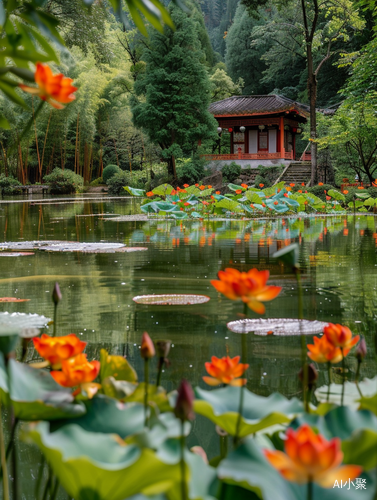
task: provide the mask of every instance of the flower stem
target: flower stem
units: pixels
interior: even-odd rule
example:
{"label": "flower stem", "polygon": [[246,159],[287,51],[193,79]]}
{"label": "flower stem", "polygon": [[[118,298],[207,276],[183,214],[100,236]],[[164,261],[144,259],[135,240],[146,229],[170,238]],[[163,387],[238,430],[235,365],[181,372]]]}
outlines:
{"label": "flower stem", "polygon": [[343,407],[345,388],[345,360],[343,347],[341,347],[342,361],[342,370],[343,374],[342,383],[341,404]]}
{"label": "flower stem", "polygon": [[187,487],[185,473],[185,467],[186,469],[184,457],[185,445],[184,424],[184,420],[181,420],[181,435],[180,439],[181,455],[180,461],[181,479],[181,500],[186,500],[188,499],[187,494]]}
{"label": "flower stem", "polygon": [[[17,448],[14,443],[13,445],[12,460],[12,464],[13,486],[13,500],[18,500],[19,497],[18,492],[18,477]],[[18,419],[14,419],[12,430],[11,438],[14,442],[15,439],[16,430],[18,422]]]}
{"label": "flower stem", "polygon": [[[306,356],[307,352],[306,341],[305,336],[301,333],[300,337],[301,343],[301,355],[302,375],[303,373],[302,382],[302,389],[304,406],[306,411],[308,410],[308,407],[306,395],[306,389],[308,385],[308,370],[306,362]],[[300,329],[300,333],[302,331],[303,309],[303,295],[301,278],[301,274],[300,269],[296,267],[294,271],[296,278],[297,285],[298,291],[298,318],[300,321],[299,325]]]}
{"label": "flower stem", "polygon": [[144,425],[148,427],[148,396],[149,376],[149,358],[145,358],[144,369],[145,388],[144,399],[144,412],[145,416]]}
{"label": "flower stem", "polygon": [[3,475],[3,499],[5,500],[9,500],[9,481],[7,467],[4,437],[2,419],[2,413],[1,400],[0,402],[0,445],[1,459],[1,463]]}
{"label": "flower stem", "polygon": [[56,335],[57,319],[57,309],[58,305],[56,302],[54,305],[54,312],[53,329],[53,337],[57,336]]}
{"label": "flower stem", "polygon": [[360,389],[359,384],[360,369],[361,365],[361,361],[358,359],[357,371],[356,372],[355,379],[355,383],[360,396],[361,397],[363,397],[363,395]]}
{"label": "flower stem", "polygon": [[224,436],[219,436],[220,442],[220,453],[221,459],[222,459],[226,458],[228,450],[228,436],[226,435]]}
{"label": "flower stem", "polygon": [[[244,392],[246,388],[246,384],[240,387],[240,395],[238,412],[238,416],[236,425],[236,429],[234,439],[234,446],[237,446],[239,442],[239,436],[242,418],[244,396]],[[244,324],[243,331],[241,335],[241,362],[246,364],[247,354],[247,335],[245,331],[247,326]],[[244,303],[244,315],[247,316],[247,305],[248,304]]]}
{"label": "flower stem", "polygon": [[328,375],[328,384],[327,397],[326,401],[327,403],[329,402],[330,392],[331,378],[331,363],[329,362],[327,363]]}
{"label": "flower stem", "polygon": [[310,480],[309,479],[307,490],[307,500],[313,500],[313,482]]}
{"label": "flower stem", "polygon": [[164,363],[164,358],[163,356],[159,358],[158,366],[158,370],[156,383],[156,387],[158,387],[160,384],[162,371]]}

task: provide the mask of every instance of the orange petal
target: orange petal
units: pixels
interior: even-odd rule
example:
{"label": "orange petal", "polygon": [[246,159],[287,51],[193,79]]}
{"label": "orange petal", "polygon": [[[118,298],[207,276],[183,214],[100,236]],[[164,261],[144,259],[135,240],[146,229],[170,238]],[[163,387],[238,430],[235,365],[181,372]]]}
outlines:
{"label": "orange petal", "polygon": [[359,476],[362,471],[362,467],[355,465],[345,465],[328,471],[314,477],[314,481],[321,486],[325,488],[332,488],[337,480],[341,485],[341,481],[345,481],[352,480]]}
{"label": "orange petal", "polygon": [[274,286],[268,286],[267,289],[260,293],[256,295],[256,299],[260,301],[268,301],[272,300],[278,296],[282,289],[282,287]]}
{"label": "orange petal", "polygon": [[50,373],[51,375],[58,384],[64,387],[71,387],[75,385],[76,384],[73,384],[71,385],[70,381],[62,371],[51,371]]}
{"label": "orange petal", "polygon": [[244,379],[239,378],[232,380],[229,384],[229,385],[238,387],[241,386],[245,385],[247,383],[247,379]]}
{"label": "orange petal", "polygon": [[248,307],[258,314],[264,314],[265,312],[265,306],[260,302],[254,299],[250,300],[248,298],[246,299],[250,301],[247,302]]}
{"label": "orange petal", "polygon": [[212,377],[204,376],[202,378],[205,383],[211,386],[218,386],[221,382],[221,380]]}

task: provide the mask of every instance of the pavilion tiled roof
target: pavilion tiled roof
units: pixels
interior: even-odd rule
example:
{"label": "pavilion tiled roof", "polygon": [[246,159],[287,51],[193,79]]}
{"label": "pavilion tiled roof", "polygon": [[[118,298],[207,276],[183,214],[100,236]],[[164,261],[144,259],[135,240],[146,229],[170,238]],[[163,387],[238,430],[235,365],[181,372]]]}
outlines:
{"label": "pavilion tiled roof", "polygon": [[275,113],[289,111],[294,109],[298,111],[301,116],[308,117],[309,111],[309,107],[305,105],[292,100],[283,96],[277,95],[251,95],[249,96],[233,96],[223,100],[212,103],[209,107],[209,111],[215,116],[254,115],[258,114]]}

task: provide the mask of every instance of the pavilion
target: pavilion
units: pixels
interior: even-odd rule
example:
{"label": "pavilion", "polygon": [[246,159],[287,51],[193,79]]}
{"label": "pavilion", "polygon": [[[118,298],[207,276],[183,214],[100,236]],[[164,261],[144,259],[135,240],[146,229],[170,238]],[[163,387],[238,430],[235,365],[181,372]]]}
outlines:
{"label": "pavilion", "polygon": [[[309,115],[309,107],[285,97],[277,95],[253,95],[249,96],[233,96],[223,100],[215,102],[210,105],[209,110],[214,116],[218,122],[219,139],[224,134],[230,134],[229,151],[220,150],[217,154],[205,155],[206,159],[223,164],[235,161],[243,166],[247,164],[254,168],[260,165],[270,165],[287,164],[296,159],[296,136],[302,132],[302,125],[307,122]],[[305,159],[311,159],[307,153]]]}

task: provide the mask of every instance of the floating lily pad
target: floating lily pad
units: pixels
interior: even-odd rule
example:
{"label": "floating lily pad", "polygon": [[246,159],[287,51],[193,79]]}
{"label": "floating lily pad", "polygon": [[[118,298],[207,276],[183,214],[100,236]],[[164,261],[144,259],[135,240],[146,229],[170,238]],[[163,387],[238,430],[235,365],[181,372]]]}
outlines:
{"label": "floating lily pad", "polygon": [[49,251],[50,252],[70,252],[93,253],[109,253],[126,252],[143,251],[148,249],[145,247],[128,247],[120,243],[106,243],[102,242],[94,243],[84,243],[68,241],[49,240],[43,241],[34,240],[36,241],[10,242],[1,243],[1,248],[13,250],[25,249]]}
{"label": "floating lily pad", "polygon": [[294,319],[284,318],[271,318],[267,319],[261,318],[256,319],[245,319],[229,322],[227,325],[228,329],[236,333],[253,333],[261,336],[272,335],[285,336],[308,335],[318,334],[323,332],[323,328],[329,324],[326,322]]}
{"label": "floating lily pad", "polygon": [[149,295],[137,296],[133,298],[133,301],[139,304],[150,305],[187,305],[202,304],[207,302],[211,299],[209,297],[204,295],[184,294],[168,294],[164,295]]}
{"label": "floating lily pad", "polygon": [[58,385],[48,372],[32,368],[26,364],[17,362],[13,359],[9,360],[8,369],[6,369],[3,356],[0,356],[0,391],[3,401],[7,403],[11,400],[14,411],[15,417],[24,420],[32,421],[39,420],[51,420],[65,418],[76,417],[84,414],[86,409],[83,403],[75,403],[71,390]]}
{"label": "floating lily pad", "polygon": [[[301,413],[303,409],[302,403],[295,398],[289,400],[276,392],[268,397],[259,396],[245,389],[244,398],[243,414],[239,432],[239,436],[243,437],[269,427],[273,425],[289,423],[295,415]],[[228,386],[228,387],[210,391],[206,391],[199,388],[195,389],[196,398],[194,404],[194,408],[195,412],[206,417],[233,436],[236,434],[240,394],[241,388]]]}
{"label": "floating lily pad", "polygon": [[9,331],[13,332],[18,333],[27,328],[34,328],[41,329],[46,327],[51,320],[51,319],[41,315],[16,312],[14,313],[4,312],[0,312],[0,335]]}
{"label": "floating lily pad", "polygon": [[4,297],[0,298],[0,303],[18,303],[30,301],[32,299],[21,299],[13,297]]}
{"label": "floating lily pad", "polygon": [[123,500],[144,491],[151,495],[168,491],[180,478],[179,462],[177,458],[176,447],[165,445],[163,457],[148,448],[141,449],[133,445],[125,446],[117,435],[89,432],[76,425],[67,425],[50,434],[47,423],[40,423],[29,431],[26,437],[40,448],[64,489],[76,500],[87,500],[91,498],[97,500]]}

